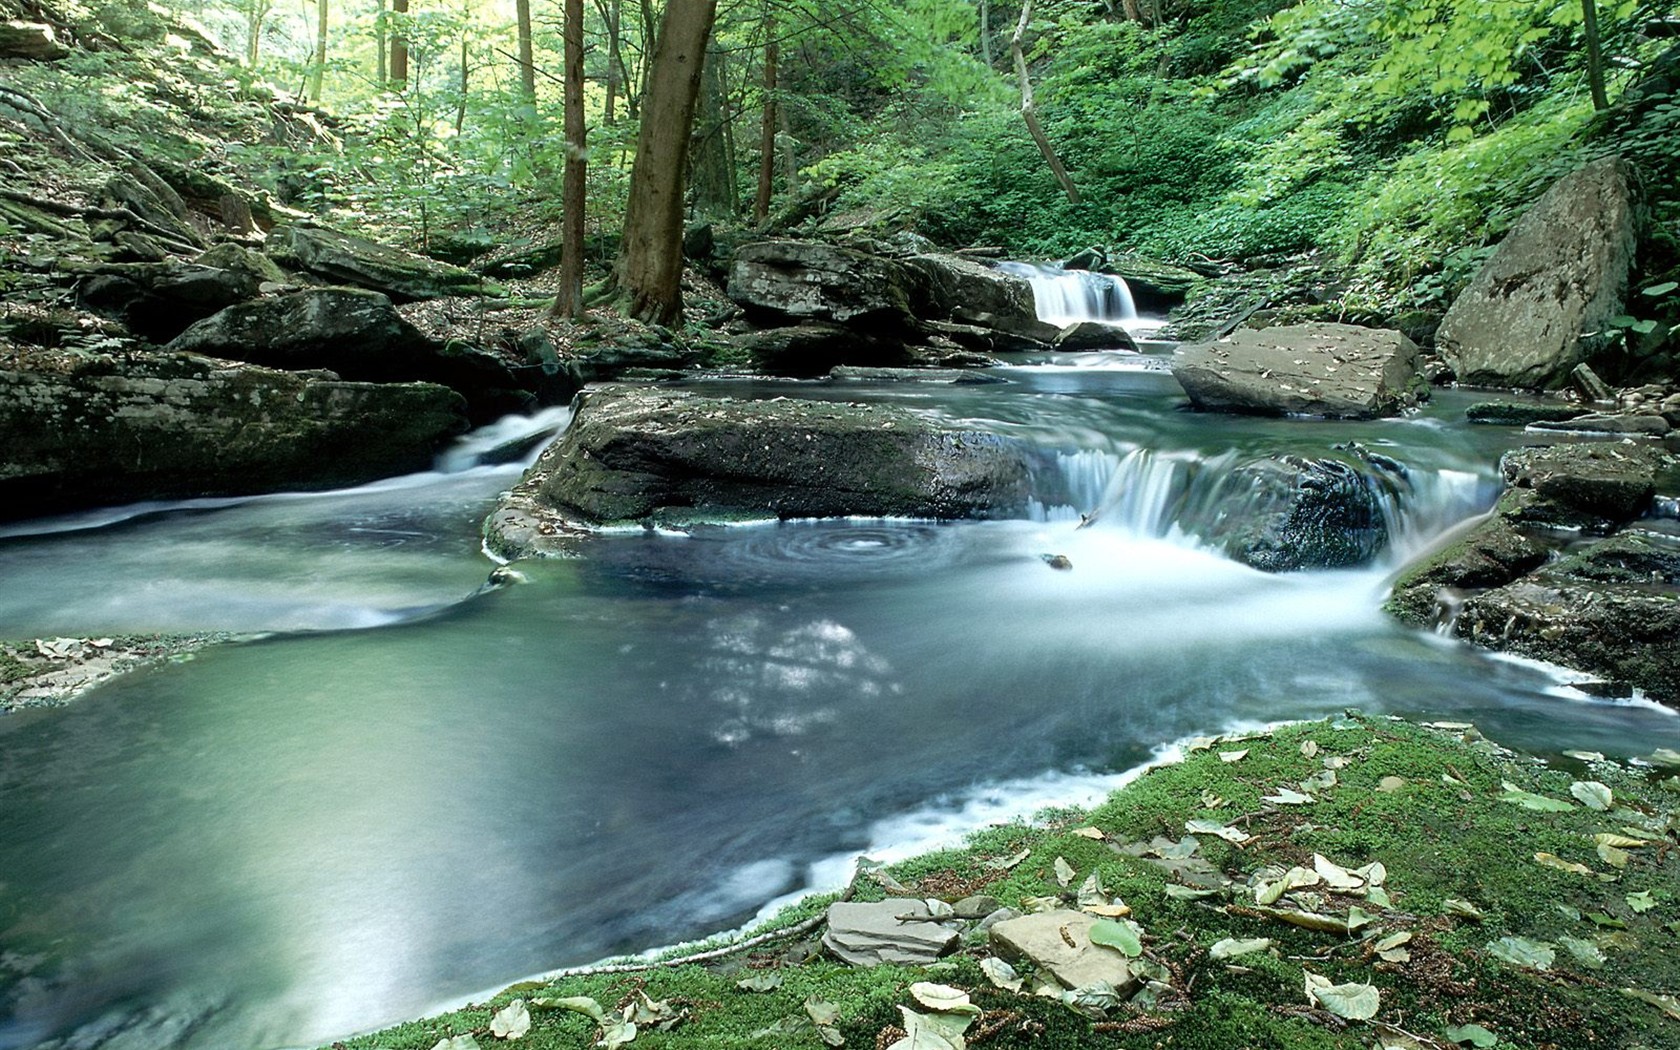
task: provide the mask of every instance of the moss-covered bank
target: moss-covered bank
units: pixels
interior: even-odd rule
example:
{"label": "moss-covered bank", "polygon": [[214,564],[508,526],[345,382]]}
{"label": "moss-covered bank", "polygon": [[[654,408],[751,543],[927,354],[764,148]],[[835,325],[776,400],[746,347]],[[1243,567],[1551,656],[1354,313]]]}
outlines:
{"label": "moss-covered bank", "polygon": [[[1182,763],[1154,769],[1091,812],[1062,812],[976,834],[966,848],[925,855],[854,883],[857,899],[903,896],[953,901],[982,892],[1019,911],[1075,907],[1094,874],[1108,906],[1121,899],[1142,931],[1142,967],[1156,976],[1133,1001],[1078,1013],[1061,999],[1038,994],[1029,964],[1020,993],[995,986],[981,966],[993,951],[972,922],[957,953],[926,968],[851,969],[820,954],[811,922],[833,898],[808,899],[769,924],[800,929],[794,936],[701,963],[576,975],[514,986],[482,1004],[338,1044],[344,1050],[425,1050],[459,1035],[493,1046],[492,1019],[511,1003],[589,996],[612,1018],[640,1006],[644,1020],[633,1046],[646,1048],[823,1046],[811,1014],[838,1013],[828,1035],[854,1047],[886,1047],[903,1036],[904,1006],[925,1014],[910,985],[927,980],[965,990],[980,1012],[967,1024],[966,1044],[979,1047],[1264,1048],[1655,1048],[1680,1046],[1680,957],[1680,857],[1675,852],[1680,781],[1662,766],[1680,755],[1658,752],[1651,763],[1625,765],[1577,752],[1548,763],[1503,751],[1468,726],[1350,717],[1198,745]],[[544,1049],[591,1047],[603,1031],[586,1013],[551,1005],[530,1009],[532,1027],[510,1045]],[[1377,1005],[1373,1019],[1360,1021],[1331,991],[1309,1002],[1309,974]],[[663,1031],[653,1016],[681,1018]]]}

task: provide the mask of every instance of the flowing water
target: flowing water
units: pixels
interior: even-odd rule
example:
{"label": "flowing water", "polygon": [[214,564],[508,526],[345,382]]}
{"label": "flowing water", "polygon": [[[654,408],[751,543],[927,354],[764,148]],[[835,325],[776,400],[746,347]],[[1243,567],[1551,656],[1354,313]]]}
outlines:
{"label": "flowing water", "polygon": [[[853,855],[893,856],[1044,805],[1094,799],[1175,739],[1244,725],[1362,710],[1475,721],[1495,738],[1542,751],[1576,746],[1626,756],[1680,743],[1677,720],[1650,705],[1586,701],[1548,672],[1398,626],[1379,611],[1388,576],[1403,557],[1493,502],[1497,454],[1520,434],[1461,424],[1464,400],[1448,395],[1409,419],[1341,424],[1184,413],[1174,380],[1146,357],[1108,353],[1004,368],[1009,384],[983,387],[713,381],[699,386],[736,395],[890,400],[1006,433],[1036,450],[1035,502],[1007,521],[845,520],[598,535],[579,559],[521,566],[525,583],[487,590],[477,522],[521,467],[505,460],[519,433],[484,434],[445,470],[342,492],[160,505],[14,526],[0,540],[0,636],[229,629],[253,638],[118,680],[65,707],[0,717],[0,1048],[275,1048],[315,1044],[457,1001],[533,973],[730,928],[789,892],[842,882]],[[1412,485],[1391,510],[1396,547],[1370,570],[1263,575],[1201,546],[1196,524],[1242,504],[1222,479],[1241,458],[1278,452],[1316,453],[1354,439],[1407,464]]]}

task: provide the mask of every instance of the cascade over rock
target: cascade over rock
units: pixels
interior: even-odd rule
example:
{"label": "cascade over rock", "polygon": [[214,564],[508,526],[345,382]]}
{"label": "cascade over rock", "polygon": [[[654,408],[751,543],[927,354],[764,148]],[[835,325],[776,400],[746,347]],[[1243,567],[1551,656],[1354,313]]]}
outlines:
{"label": "cascade over rock", "polygon": [[[1024,450],[994,434],[947,425],[902,408],[786,399],[758,401],[709,397],[689,392],[606,385],[580,393],[572,426],[538,459],[509,499],[522,515],[541,517],[546,513],[588,524],[668,516],[689,518],[889,516],[960,519],[1019,509],[1026,502],[1028,471]],[[492,515],[490,532],[509,533],[504,514]]]}
{"label": "cascade over rock", "polygon": [[120,357],[19,350],[0,355],[0,441],[9,451],[0,466],[0,516],[29,515],[151,498],[246,494],[285,489],[327,489],[427,468],[434,454],[467,425],[461,397],[443,386],[423,383],[381,384],[345,382],[329,372],[290,373],[185,354],[129,352]]}
{"label": "cascade over rock", "polygon": [[1553,388],[1566,384],[1571,370],[1606,344],[1609,319],[1621,311],[1637,243],[1639,220],[1636,179],[1632,167],[1617,157],[1596,161],[1557,182],[1525,213],[1447,313],[1437,333],[1437,347],[1465,385],[1496,387]]}
{"label": "cascade over rock", "polygon": [[1419,348],[1401,332],[1330,323],[1317,323],[1259,329],[1241,329],[1222,339],[1178,348],[1173,357],[1172,372],[1196,408],[1216,411],[1343,418],[1370,418],[1394,414],[1428,395],[1419,372]]}
{"label": "cascade over rock", "polygon": [[441,348],[398,314],[389,299],[381,293],[351,288],[309,288],[238,303],[192,325],[169,343],[166,349],[289,369],[327,368],[348,379],[378,382],[422,380],[454,387],[468,397],[477,420],[524,408],[528,400],[505,365],[488,352],[454,346]]}
{"label": "cascade over rock", "polygon": [[310,272],[330,282],[351,285],[376,291],[400,302],[486,292],[484,279],[472,271],[353,235],[319,227],[293,225],[277,227],[269,234],[266,250],[276,262]]}

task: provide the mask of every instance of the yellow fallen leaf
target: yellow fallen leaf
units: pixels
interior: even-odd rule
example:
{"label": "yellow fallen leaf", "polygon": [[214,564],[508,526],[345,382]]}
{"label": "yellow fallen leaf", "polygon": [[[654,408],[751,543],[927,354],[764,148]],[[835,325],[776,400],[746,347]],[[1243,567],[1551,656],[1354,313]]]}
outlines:
{"label": "yellow fallen leaf", "polygon": [[1094,840],[1102,840],[1106,837],[1103,831],[1095,827],[1085,827],[1073,830],[1073,834],[1088,838]]}
{"label": "yellow fallen leaf", "polygon": [[1590,876],[1595,874],[1592,869],[1582,864],[1566,861],[1553,854],[1545,852],[1537,852],[1534,856],[1534,860],[1541,865],[1559,870]]}

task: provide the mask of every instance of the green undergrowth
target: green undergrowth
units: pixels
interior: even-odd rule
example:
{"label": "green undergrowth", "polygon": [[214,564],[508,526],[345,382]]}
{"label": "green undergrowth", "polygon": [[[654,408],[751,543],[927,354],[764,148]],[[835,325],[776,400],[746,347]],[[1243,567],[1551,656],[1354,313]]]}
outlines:
{"label": "green undergrowth", "polygon": [[[499,1044],[491,1023],[516,998],[530,1005],[531,1028],[511,1045],[555,1049],[595,1046],[605,1027],[578,1005],[599,1006],[606,1024],[642,1009],[635,1048],[885,1046],[902,1037],[903,1007],[921,1011],[912,984],[934,982],[967,992],[977,1010],[965,1032],[966,1046],[1239,1050],[1315,1048],[1656,1048],[1680,1046],[1680,887],[1674,811],[1680,782],[1660,766],[1680,755],[1659,751],[1656,765],[1626,766],[1581,754],[1552,765],[1501,750],[1467,726],[1433,726],[1351,716],[1201,744],[1183,762],[1153,770],[1089,812],[1061,811],[975,834],[964,848],[931,853],[856,879],[856,899],[908,896],[954,901],[982,892],[1021,912],[1090,905],[1093,885],[1110,907],[1123,901],[1142,930],[1142,965],[1157,977],[1130,1001],[1082,1013],[1036,990],[1031,966],[1020,962],[1025,990],[997,988],[980,965],[992,951],[971,922],[956,953],[926,968],[850,969],[822,955],[817,930],[708,962],[523,983],[480,1005],[333,1045],[348,1050],[425,1050],[467,1034],[482,1048]],[[820,915],[832,896],[796,904],[763,928],[794,927]],[[678,958],[720,945],[721,940],[666,953]],[[836,1017],[824,1032],[811,1023],[812,1012]],[[1307,984],[1333,985],[1309,1001]]]}

